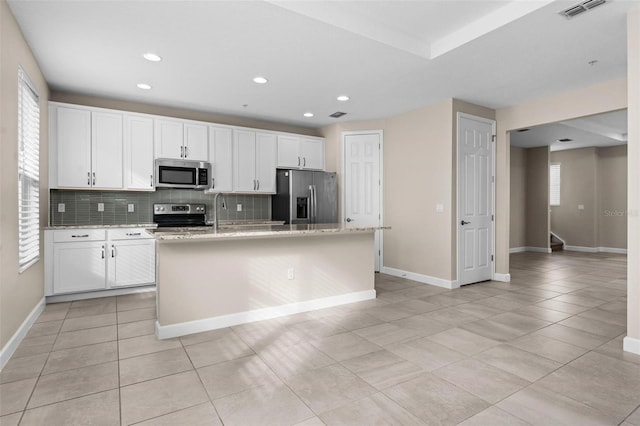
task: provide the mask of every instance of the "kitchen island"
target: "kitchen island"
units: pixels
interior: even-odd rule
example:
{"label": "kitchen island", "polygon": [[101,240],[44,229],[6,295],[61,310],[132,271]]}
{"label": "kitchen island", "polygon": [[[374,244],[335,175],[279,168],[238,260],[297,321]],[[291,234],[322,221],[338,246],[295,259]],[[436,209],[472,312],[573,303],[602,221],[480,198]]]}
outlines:
{"label": "kitchen island", "polygon": [[279,225],[241,227],[215,230],[211,228],[199,228],[182,231],[151,230],[156,238],[157,254],[157,312],[156,335],[163,339],[329,307],[375,298],[373,249],[375,232],[379,227],[353,228],[335,224]]}

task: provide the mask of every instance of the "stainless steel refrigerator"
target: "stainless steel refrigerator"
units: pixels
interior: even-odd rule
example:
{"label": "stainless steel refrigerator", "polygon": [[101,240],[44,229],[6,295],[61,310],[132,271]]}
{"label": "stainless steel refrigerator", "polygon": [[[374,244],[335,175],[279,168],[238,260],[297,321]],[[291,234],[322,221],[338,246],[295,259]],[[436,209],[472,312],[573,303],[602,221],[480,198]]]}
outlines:
{"label": "stainless steel refrigerator", "polygon": [[314,171],[292,170],[277,170],[276,179],[277,192],[272,199],[272,220],[283,220],[288,224],[333,223],[337,223],[338,218],[337,211],[337,188],[336,173]]}

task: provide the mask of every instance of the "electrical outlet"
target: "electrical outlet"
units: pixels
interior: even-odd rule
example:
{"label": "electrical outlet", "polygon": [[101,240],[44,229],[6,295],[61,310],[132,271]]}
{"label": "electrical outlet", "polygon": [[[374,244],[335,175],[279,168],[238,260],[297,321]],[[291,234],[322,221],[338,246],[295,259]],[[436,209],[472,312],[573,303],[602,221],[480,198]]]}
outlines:
{"label": "electrical outlet", "polygon": [[585,208],[584,204],[579,204],[578,206],[578,210],[584,210]]}
{"label": "electrical outlet", "polygon": [[444,212],[444,205],[440,203],[437,203],[436,206],[436,212],[440,213]]}
{"label": "electrical outlet", "polygon": [[99,203],[98,202],[97,207],[98,212],[104,212],[104,203]]}
{"label": "electrical outlet", "polygon": [[133,203],[129,203],[128,206],[128,212],[131,213],[135,211],[135,205]]}
{"label": "electrical outlet", "polygon": [[64,213],[65,211],[65,203],[58,203],[58,212],[60,213]]}
{"label": "electrical outlet", "polygon": [[289,280],[293,280],[295,277],[295,269],[293,268],[289,268],[287,272],[288,281]]}
{"label": "electrical outlet", "polygon": [[243,208],[242,204],[237,204],[237,211],[240,212],[242,211],[242,206]]}

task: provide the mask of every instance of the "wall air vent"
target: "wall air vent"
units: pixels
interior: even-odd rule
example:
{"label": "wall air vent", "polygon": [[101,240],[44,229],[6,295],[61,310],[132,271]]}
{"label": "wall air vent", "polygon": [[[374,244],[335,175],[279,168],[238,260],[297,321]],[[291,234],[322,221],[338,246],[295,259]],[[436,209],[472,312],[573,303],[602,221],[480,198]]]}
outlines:
{"label": "wall air vent", "polygon": [[334,113],[330,115],[330,117],[337,118],[339,118],[345,115],[347,113],[338,111],[339,112],[334,112]]}
{"label": "wall air vent", "polygon": [[607,2],[607,0],[587,0],[564,10],[559,13],[564,16],[568,19],[570,19],[582,13],[590,10]]}

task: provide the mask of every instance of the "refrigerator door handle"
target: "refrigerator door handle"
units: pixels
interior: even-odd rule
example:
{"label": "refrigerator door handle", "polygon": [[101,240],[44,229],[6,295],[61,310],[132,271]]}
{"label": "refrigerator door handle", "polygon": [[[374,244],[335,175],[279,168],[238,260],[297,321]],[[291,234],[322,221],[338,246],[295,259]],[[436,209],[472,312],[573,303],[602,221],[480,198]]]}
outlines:
{"label": "refrigerator door handle", "polygon": [[316,186],[314,185],[312,185],[312,189],[313,207],[313,223],[316,223],[317,221],[317,193]]}
{"label": "refrigerator door handle", "polygon": [[314,191],[314,187],[313,185],[309,185],[309,213],[308,211],[309,219],[309,224],[314,223],[314,214],[315,204]]}

